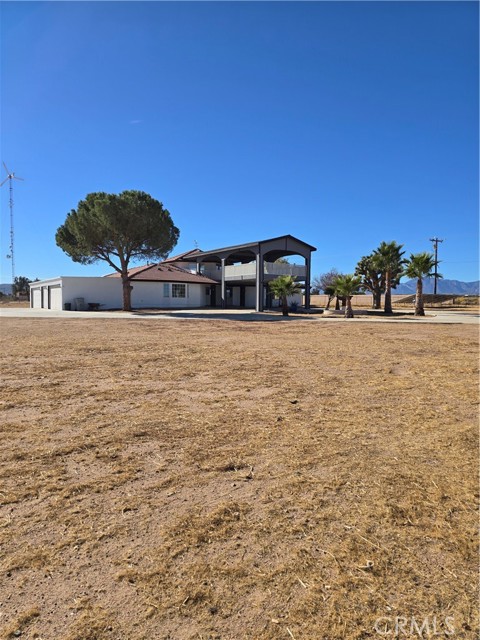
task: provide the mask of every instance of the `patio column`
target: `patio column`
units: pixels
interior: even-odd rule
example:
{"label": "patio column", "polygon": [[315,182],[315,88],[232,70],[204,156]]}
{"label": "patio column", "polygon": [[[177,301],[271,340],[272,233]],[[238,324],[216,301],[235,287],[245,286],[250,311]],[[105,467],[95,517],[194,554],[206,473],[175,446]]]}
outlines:
{"label": "patio column", "polygon": [[264,260],[263,255],[260,248],[256,255],[256,312],[263,312],[264,308]]}
{"label": "patio column", "polygon": [[227,305],[226,289],[225,272],[225,263],[226,259],[225,258],[221,258],[221,309],[225,309]]}
{"label": "patio column", "polygon": [[305,279],[305,304],[304,302],[305,309],[310,309],[310,298],[311,276],[311,252],[305,259],[306,274]]}

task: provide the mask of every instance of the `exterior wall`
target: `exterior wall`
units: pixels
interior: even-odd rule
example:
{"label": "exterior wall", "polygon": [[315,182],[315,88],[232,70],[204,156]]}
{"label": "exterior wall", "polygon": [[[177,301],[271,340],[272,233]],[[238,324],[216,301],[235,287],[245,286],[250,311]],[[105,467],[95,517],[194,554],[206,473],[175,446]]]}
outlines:
{"label": "exterior wall", "polygon": [[[200,273],[206,276],[219,281],[221,280],[221,272],[216,263],[210,262],[202,262],[199,264],[200,268]],[[180,261],[171,263],[173,267],[174,266],[188,271],[192,273],[197,273],[197,263],[195,262],[188,263]]]}
{"label": "exterior wall", "polygon": [[240,287],[233,287],[232,296],[232,297],[228,299],[228,303],[234,306],[240,306]]}
{"label": "exterior wall", "polygon": [[[254,286],[245,286],[245,308],[255,308],[256,294]],[[240,286],[232,286],[232,297],[227,297],[227,307],[231,306],[236,307],[240,306]],[[289,304],[295,302],[300,306],[302,303],[302,293],[288,297]],[[278,299],[274,299],[272,303],[273,308],[280,306],[280,303]],[[266,305],[268,289],[266,287],[265,292],[264,304]],[[206,305],[209,305],[207,301]]]}
{"label": "exterior wall", "polygon": [[[172,283],[133,281],[132,300],[132,308],[195,308],[207,305],[206,288],[207,284],[185,283],[187,296],[186,298],[176,298],[172,297]],[[164,296],[164,284],[169,284],[169,296]]]}
{"label": "exterior wall", "polygon": [[[290,305],[295,302],[299,306],[303,304],[303,295],[299,293],[292,296],[288,296],[287,299],[288,304]],[[272,308],[281,307],[281,301],[277,298],[275,298],[272,302]]]}
{"label": "exterior wall", "polygon": [[[103,309],[121,308],[122,302],[121,282],[116,279],[97,277],[70,277],[66,276],[34,283],[30,285],[31,295],[31,307],[48,309],[49,299],[49,287],[50,289],[50,303],[52,308],[65,309],[65,303],[70,303],[75,310],[75,298],[84,298],[86,304],[90,302],[97,302],[101,304]],[[60,292],[56,289],[60,286]],[[55,291],[52,297],[53,288]]]}
{"label": "exterior wall", "polygon": [[256,300],[256,291],[255,286],[248,286],[247,288],[246,286],[245,297],[245,302],[246,308],[255,308]]}
{"label": "exterior wall", "polygon": [[221,270],[217,264],[213,263],[209,263],[205,262],[200,264],[200,272],[204,275],[214,280],[221,281]]}
{"label": "exterior wall", "polygon": [[[352,298],[352,306],[357,307],[363,307],[370,308],[372,304],[372,297],[369,293],[364,295],[354,295]],[[325,307],[329,297],[323,294],[311,295],[311,304],[316,307]],[[392,297],[392,304],[408,297],[408,294],[405,295],[395,294]],[[330,308],[334,308],[335,304],[335,297],[331,303]],[[384,295],[382,295],[381,300],[382,308],[384,304]]]}
{"label": "exterior wall", "polygon": [[[52,309],[64,309],[66,303],[70,303],[72,311],[76,309],[75,304],[75,298],[84,298],[85,304],[92,303],[100,303],[100,310],[115,309],[121,309],[123,304],[122,284],[120,278],[88,277],[71,277],[67,276],[31,284],[31,308],[48,308],[49,296]],[[206,295],[207,285],[194,283],[186,284],[187,298],[172,298],[172,283],[168,283],[170,295],[164,297],[164,282],[152,282],[132,281],[132,308],[195,308],[209,305],[211,297]]]}
{"label": "exterior wall", "polygon": [[120,279],[99,277],[62,277],[62,305],[64,309],[65,303],[70,303],[75,310],[74,302],[76,298],[84,298],[86,304],[91,303],[100,303],[103,310],[108,309],[122,309],[122,287]]}
{"label": "exterior wall", "polygon": [[[240,307],[240,286],[236,285],[230,286],[227,283],[227,307]],[[255,308],[255,303],[256,297],[255,290],[255,286],[245,286],[245,308]],[[220,288],[217,284],[217,307],[220,307]],[[204,306],[210,306],[210,298],[209,295],[204,304]],[[232,289],[232,295],[228,296],[228,290]]]}
{"label": "exterior wall", "polygon": [[[34,283],[31,286],[31,307],[48,309],[49,301],[51,309],[65,309],[65,304],[70,303],[72,311],[76,309],[75,299],[83,297],[86,309],[89,303],[100,303],[100,310],[115,309],[121,309],[123,304],[122,287],[120,278],[88,277],[70,277],[66,276]],[[176,309],[210,307],[209,285],[197,283],[185,283],[187,294],[186,298],[172,298],[172,283],[132,281],[132,308],[172,308]],[[255,292],[255,286],[245,286],[245,308],[255,308],[256,297]],[[227,298],[227,306],[240,307],[240,286],[232,286],[232,296]],[[301,304],[303,298],[299,295],[289,298],[289,303],[295,301]],[[164,283],[169,285],[169,296],[164,296]],[[217,307],[220,302],[220,288],[217,284]],[[274,299],[273,307],[279,306],[279,301]],[[265,289],[265,304],[266,300],[267,289]]]}

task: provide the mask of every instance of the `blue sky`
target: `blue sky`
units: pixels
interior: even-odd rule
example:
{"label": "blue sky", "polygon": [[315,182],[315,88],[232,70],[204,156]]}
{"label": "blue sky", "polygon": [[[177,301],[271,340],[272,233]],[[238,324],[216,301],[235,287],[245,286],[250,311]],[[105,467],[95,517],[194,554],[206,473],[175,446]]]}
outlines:
{"label": "blue sky", "polygon": [[[111,271],[104,263],[86,267],[73,262],[55,245],[54,235],[70,210],[89,192],[140,189],[163,202],[182,233],[174,254],[198,246],[203,250],[291,233],[317,247],[312,266],[315,275],[334,267],[351,273],[360,257],[371,252],[382,240],[403,242],[407,253],[431,249],[430,237],[446,238],[440,249],[443,277],[470,281],[478,279],[478,2],[436,2],[1,2],[1,159],[25,181],[15,183],[15,274],[42,278],[60,275],[100,275]],[[1,188],[1,282],[10,282],[8,188]]]}

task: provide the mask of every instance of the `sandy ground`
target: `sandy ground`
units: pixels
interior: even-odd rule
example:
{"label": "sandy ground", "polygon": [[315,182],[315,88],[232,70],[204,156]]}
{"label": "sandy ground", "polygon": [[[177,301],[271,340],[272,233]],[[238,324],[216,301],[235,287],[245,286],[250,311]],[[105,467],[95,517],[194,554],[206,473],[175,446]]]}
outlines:
{"label": "sandy ground", "polygon": [[478,375],[478,331],[476,326],[302,321],[268,322],[183,321],[1,318],[2,380],[0,403],[2,425],[0,539],[0,637],[75,640],[205,639],[240,640],[284,639],[305,640],[393,637],[400,618],[404,637],[452,637],[477,639]]}

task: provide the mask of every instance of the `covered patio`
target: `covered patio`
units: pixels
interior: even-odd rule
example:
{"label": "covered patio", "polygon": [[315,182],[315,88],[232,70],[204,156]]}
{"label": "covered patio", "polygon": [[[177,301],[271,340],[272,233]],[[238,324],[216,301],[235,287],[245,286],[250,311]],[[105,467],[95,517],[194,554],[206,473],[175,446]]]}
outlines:
{"label": "covered patio", "polygon": [[[204,263],[217,264],[217,276],[220,280],[221,298],[221,308],[227,308],[227,287],[240,286],[240,306],[245,306],[245,286],[255,284],[255,311],[260,312],[264,311],[265,288],[269,281],[281,275],[291,275],[298,281],[303,281],[305,289],[305,308],[310,309],[311,259],[311,255],[316,248],[290,235],[285,235],[279,237],[206,251],[190,252],[186,261],[197,263],[197,272],[201,272],[210,277],[216,275],[201,268]],[[305,261],[304,266],[300,266],[284,264],[273,264],[276,260],[294,255],[300,255]]]}

